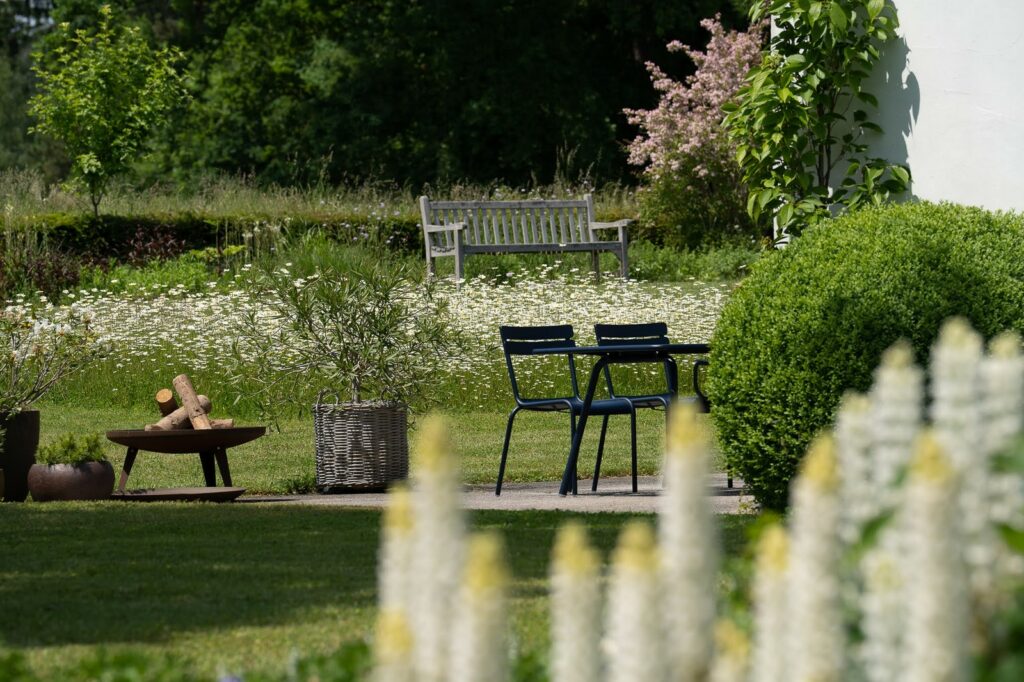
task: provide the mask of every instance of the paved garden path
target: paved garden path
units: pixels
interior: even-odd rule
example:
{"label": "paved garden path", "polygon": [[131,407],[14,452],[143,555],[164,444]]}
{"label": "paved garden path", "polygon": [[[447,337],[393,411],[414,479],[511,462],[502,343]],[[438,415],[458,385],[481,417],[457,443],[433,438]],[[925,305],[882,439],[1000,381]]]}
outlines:
{"label": "paved garden path", "polygon": [[[589,479],[579,481],[579,495],[562,497],[558,495],[558,481],[504,484],[501,496],[494,496],[494,485],[469,485],[464,489],[463,504],[467,509],[532,510],[565,510],[585,512],[656,512],[662,488],[661,479],[657,477],[640,477],[639,482],[639,493],[631,493],[629,477],[614,477],[601,480],[597,493],[591,492]],[[345,507],[383,507],[386,502],[386,493],[358,493],[350,494],[271,496],[249,496],[238,499],[238,503],[300,504]],[[708,492],[712,506],[717,513],[739,513],[752,510],[753,499],[743,494],[742,482],[737,480],[733,489],[727,488],[725,473],[709,475]]]}

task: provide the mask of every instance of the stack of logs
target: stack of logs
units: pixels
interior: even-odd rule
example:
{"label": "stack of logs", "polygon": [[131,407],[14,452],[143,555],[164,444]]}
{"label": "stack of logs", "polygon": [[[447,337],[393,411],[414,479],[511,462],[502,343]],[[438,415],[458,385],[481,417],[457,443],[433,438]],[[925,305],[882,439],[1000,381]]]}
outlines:
{"label": "stack of logs", "polygon": [[153,431],[190,429],[233,428],[234,419],[212,419],[208,416],[212,407],[210,399],[204,395],[197,395],[189,377],[185,373],[173,378],[172,384],[181,400],[180,408],[171,389],[164,388],[157,392],[155,398],[160,411],[163,416],[158,422],[144,426],[146,431]]}

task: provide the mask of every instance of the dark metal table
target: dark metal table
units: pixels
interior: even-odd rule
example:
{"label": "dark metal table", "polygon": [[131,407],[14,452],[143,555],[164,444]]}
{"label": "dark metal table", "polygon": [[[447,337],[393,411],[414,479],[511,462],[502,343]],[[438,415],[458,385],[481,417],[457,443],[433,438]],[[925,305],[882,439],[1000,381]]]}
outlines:
{"label": "dark metal table", "polygon": [[[573,478],[584,433],[600,374],[607,365],[615,364],[670,363],[674,375],[676,372],[675,355],[702,355],[710,352],[710,345],[702,343],[670,343],[666,344],[638,344],[595,346],[571,346],[536,349],[531,354],[538,355],[585,355],[598,357],[592,369],[583,400],[583,406],[570,448],[560,487],[559,494],[565,497],[573,486]],[[676,387],[674,381],[669,390],[675,391]]]}

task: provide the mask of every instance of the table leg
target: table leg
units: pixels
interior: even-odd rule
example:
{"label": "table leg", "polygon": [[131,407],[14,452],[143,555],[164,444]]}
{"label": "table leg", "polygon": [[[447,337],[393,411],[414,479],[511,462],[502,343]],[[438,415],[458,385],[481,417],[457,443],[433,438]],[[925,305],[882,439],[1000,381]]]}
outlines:
{"label": "table leg", "polygon": [[566,466],[560,487],[559,494],[563,496],[567,495],[571,487],[575,495],[575,478],[578,456],[582,441],[586,424],[592,404],[601,372],[609,361],[607,357],[603,356],[598,359],[593,368],[584,398],[582,410],[574,434]]}
{"label": "table leg", "polygon": [[232,486],[232,482],[228,464],[226,449],[227,448],[221,447],[215,451],[216,462],[224,485],[229,487]]}
{"label": "table leg", "polygon": [[216,483],[214,463],[214,452],[211,451],[199,452],[205,481],[207,487],[215,487]]}
{"label": "table leg", "polygon": [[118,492],[123,494],[125,492],[127,480],[129,476],[137,455],[138,453],[138,449],[130,446],[127,450],[118,486]]}

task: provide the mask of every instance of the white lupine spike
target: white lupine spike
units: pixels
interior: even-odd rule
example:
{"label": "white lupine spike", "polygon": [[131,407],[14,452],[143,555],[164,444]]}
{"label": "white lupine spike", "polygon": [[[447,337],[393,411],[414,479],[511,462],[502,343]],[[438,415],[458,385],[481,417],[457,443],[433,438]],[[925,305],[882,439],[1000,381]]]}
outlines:
{"label": "white lupine spike", "polygon": [[614,554],[609,586],[609,596],[606,617],[606,640],[607,682],[663,682],[666,678],[665,650],[661,617],[661,586],[658,580],[659,560],[653,531],[646,522],[636,521],[628,524],[622,531]]}
{"label": "white lupine spike", "polygon": [[873,452],[871,467],[875,506],[867,518],[872,518],[899,505],[897,482],[910,461],[913,444],[922,423],[924,374],[913,362],[913,349],[907,341],[899,341],[885,352],[874,375],[874,383],[870,392],[871,412],[870,423]]}
{"label": "white lupine spike", "polygon": [[1007,332],[994,337],[989,346],[989,354],[981,363],[983,431],[987,454],[995,453],[1007,447],[1021,431],[1024,414],[1024,357],[1021,353],[1021,338],[1017,333]]}
{"label": "white lupine spike", "polygon": [[[1007,332],[994,338],[990,345],[990,356],[983,361],[982,368],[985,398],[985,432],[988,438],[987,449],[990,454],[997,454],[1008,446],[1021,433],[1024,416],[1024,356],[1021,352],[1021,338],[1017,333]],[[1024,489],[1019,474],[996,474],[992,480],[992,501],[990,517],[992,521],[1024,527]]]}
{"label": "white lupine spike", "polygon": [[982,339],[963,318],[953,318],[944,324],[932,355],[932,418],[936,437],[959,475],[960,487],[958,496],[959,522],[962,529],[973,592],[982,600],[991,593],[993,580],[992,566],[996,556],[996,539],[989,525],[989,454],[986,450],[984,430],[981,381]]}
{"label": "white lupine spike", "polygon": [[699,422],[695,406],[679,404],[672,410],[664,469],[665,494],[661,497],[658,530],[661,561],[662,598],[661,606],[665,624],[664,637],[671,680],[683,682],[707,679],[714,653],[714,626],[716,618],[716,597],[718,581],[719,545],[713,515],[706,492],[707,465],[709,446],[706,430]]}
{"label": "white lupine spike", "polygon": [[[1021,352],[1021,338],[1016,332],[1006,332],[995,337],[990,343],[988,356],[984,358],[981,365],[985,448],[991,468],[994,456],[1006,449],[1021,432],[1024,415],[1024,357]],[[1018,473],[991,471],[988,480],[988,534],[993,560],[983,568],[987,572],[979,576],[976,569],[973,578],[976,590],[976,603],[980,609],[989,612],[999,607],[1001,599],[1000,586],[1014,576],[1020,576],[1022,568],[1020,557],[1012,552],[994,535],[994,524],[1008,524],[1015,527],[1024,527],[1024,482]]]}
{"label": "white lupine spike", "polygon": [[586,529],[582,524],[571,522],[561,527],[557,535],[553,552],[551,575],[551,682],[592,682],[600,679],[600,559],[588,539]]}
{"label": "white lupine spike", "polygon": [[841,680],[844,670],[844,643],[840,598],[838,523],[839,517],[837,456],[834,441],[830,435],[821,435],[813,442],[802,464],[801,471],[793,486],[791,518],[792,522],[789,579],[789,638],[787,651],[790,665],[788,679],[794,682],[829,682]]}
{"label": "white lupine spike", "polygon": [[465,538],[465,524],[459,504],[460,483],[445,424],[440,417],[430,417],[422,425],[415,461],[412,505],[415,521],[413,542],[415,565],[412,581],[413,588],[411,621],[414,627],[414,657],[417,682],[447,682],[451,623],[455,598],[462,574]]}
{"label": "white lupine spike", "polygon": [[733,622],[729,620],[720,620],[716,625],[714,630],[715,634],[716,654],[709,680],[711,682],[745,682],[748,678],[750,643],[746,634]]}
{"label": "white lupine spike", "polygon": [[458,595],[458,605],[455,615],[451,642],[452,646],[449,681],[454,682],[501,682],[508,678],[508,659],[507,636],[508,621],[506,596],[509,580],[502,539],[495,533],[482,533],[473,536],[469,542],[464,579]]}
{"label": "white lupine spike", "polygon": [[854,544],[860,536],[865,525],[877,512],[878,491],[874,483],[875,463],[872,458],[872,431],[873,419],[870,400],[864,395],[851,392],[844,396],[836,420],[836,435],[837,449],[840,465],[840,494],[842,514],[840,520],[840,537],[847,546]]}
{"label": "white lupine spike", "polygon": [[979,374],[982,355],[982,339],[963,318],[952,318],[943,324],[938,340],[932,350],[931,370],[932,380],[932,396],[931,415],[936,435],[957,470],[963,472],[977,462],[978,447],[982,440],[981,403],[979,385]]}
{"label": "white lupine spike", "polygon": [[414,529],[411,494],[405,486],[395,486],[389,493],[387,507],[383,516],[381,549],[378,565],[379,607],[382,611],[399,611],[407,615],[412,612],[412,585],[414,549]]}
{"label": "white lupine spike", "polygon": [[863,586],[859,599],[863,640],[857,652],[859,661],[868,682],[897,682],[902,679],[903,640],[906,617],[904,563],[900,555],[890,550],[892,543],[889,539],[901,536],[894,526],[884,529],[878,545],[867,552],[860,562],[860,570]]}
{"label": "white lupine spike", "polygon": [[933,433],[925,432],[917,447],[908,478],[905,523],[908,573],[913,579],[907,580],[904,601],[908,609],[905,654],[900,679],[909,682],[957,682],[968,679],[968,589],[957,520],[958,508],[949,502],[957,493],[958,473]]}
{"label": "white lupine spike", "polygon": [[789,628],[788,605],[789,538],[785,529],[779,524],[773,524],[764,530],[758,543],[756,565],[753,587],[754,643],[750,678],[752,682],[787,682],[786,667],[787,632]]}
{"label": "white lupine spike", "polygon": [[375,661],[373,676],[374,682],[412,682],[416,679],[413,667],[413,638],[405,612],[398,611],[381,610],[378,615],[373,650]]}
{"label": "white lupine spike", "polygon": [[[913,364],[913,349],[907,341],[899,341],[884,353],[870,393],[871,455],[868,459],[874,508],[867,514],[854,534],[854,541],[861,538],[867,522],[887,512],[895,514],[901,504],[902,490],[898,483],[909,465],[915,440],[921,426],[923,406],[923,372]],[[903,583],[900,542],[903,534],[898,531],[899,519],[898,514],[882,530],[876,544],[861,560],[862,591],[860,595],[861,621],[864,639],[856,653],[867,679],[873,682],[885,682],[898,679],[905,611],[901,599]]]}

